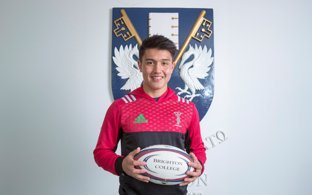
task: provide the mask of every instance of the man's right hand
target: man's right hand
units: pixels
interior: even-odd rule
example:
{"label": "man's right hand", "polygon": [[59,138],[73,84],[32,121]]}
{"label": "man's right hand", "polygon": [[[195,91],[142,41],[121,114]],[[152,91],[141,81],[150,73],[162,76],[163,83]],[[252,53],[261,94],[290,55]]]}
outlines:
{"label": "man's right hand", "polygon": [[131,152],[123,159],[122,164],[122,168],[125,173],[130,176],[140,181],[148,183],[150,179],[149,177],[142,175],[146,172],[145,170],[140,168],[140,166],[142,166],[146,165],[146,163],[141,161],[135,160],[134,157],[137,153],[139,153],[141,149],[139,147]]}

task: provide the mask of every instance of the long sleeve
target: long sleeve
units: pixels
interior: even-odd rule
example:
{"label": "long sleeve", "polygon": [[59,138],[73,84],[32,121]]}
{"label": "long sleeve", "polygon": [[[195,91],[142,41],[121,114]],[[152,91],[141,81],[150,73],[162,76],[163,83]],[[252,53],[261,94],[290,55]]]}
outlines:
{"label": "long sleeve", "polygon": [[189,128],[189,134],[191,143],[190,144],[190,151],[193,152],[201,163],[203,168],[202,171],[203,173],[204,169],[204,165],[206,161],[206,156],[205,149],[206,151],[204,144],[202,140],[200,126],[199,117],[198,112],[194,104],[193,107],[193,115]]}
{"label": "long sleeve", "polygon": [[120,162],[121,156],[115,153],[116,150],[118,145],[119,140],[120,122],[120,112],[119,108],[118,103],[116,100],[109,108],[106,113],[101,129],[98,139],[96,147],[93,152],[94,156],[94,158],[98,166],[103,168],[105,170],[117,175],[119,174],[117,169],[116,168]]}

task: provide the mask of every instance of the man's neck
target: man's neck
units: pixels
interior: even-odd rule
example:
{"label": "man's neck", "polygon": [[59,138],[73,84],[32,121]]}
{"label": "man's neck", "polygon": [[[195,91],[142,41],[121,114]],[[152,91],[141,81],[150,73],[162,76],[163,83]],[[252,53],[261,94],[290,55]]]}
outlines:
{"label": "man's neck", "polygon": [[164,94],[167,90],[167,88],[156,90],[151,90],[145,87],[144,86],[143,84],[143,88],[144,92],[153,98],[158,98]]}

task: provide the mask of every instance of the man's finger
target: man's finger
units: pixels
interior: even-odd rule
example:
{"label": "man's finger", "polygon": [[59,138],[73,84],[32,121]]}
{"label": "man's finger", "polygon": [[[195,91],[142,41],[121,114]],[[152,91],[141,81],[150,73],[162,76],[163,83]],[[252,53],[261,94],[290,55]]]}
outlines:
{"label": "man's finger", "polygon": [[133,157],[138,153],[141,151],[140,147],[137,148],[129,153],[128,155],[133,156]]}
{"label": "man's finger", "polygon": [[198,162],[198,160],[196,156],[192,151],[190,154],[193,160],[193,162]]}

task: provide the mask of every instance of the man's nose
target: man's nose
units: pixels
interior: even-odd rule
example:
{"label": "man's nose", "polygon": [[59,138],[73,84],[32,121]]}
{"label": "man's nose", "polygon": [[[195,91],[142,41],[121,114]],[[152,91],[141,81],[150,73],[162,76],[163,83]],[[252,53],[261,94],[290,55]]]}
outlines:
{"label": "man's nose", "polygon": [[161,62],[156,62],[154,66],[154,70],[155,72],[159,72],[161,69]]}

